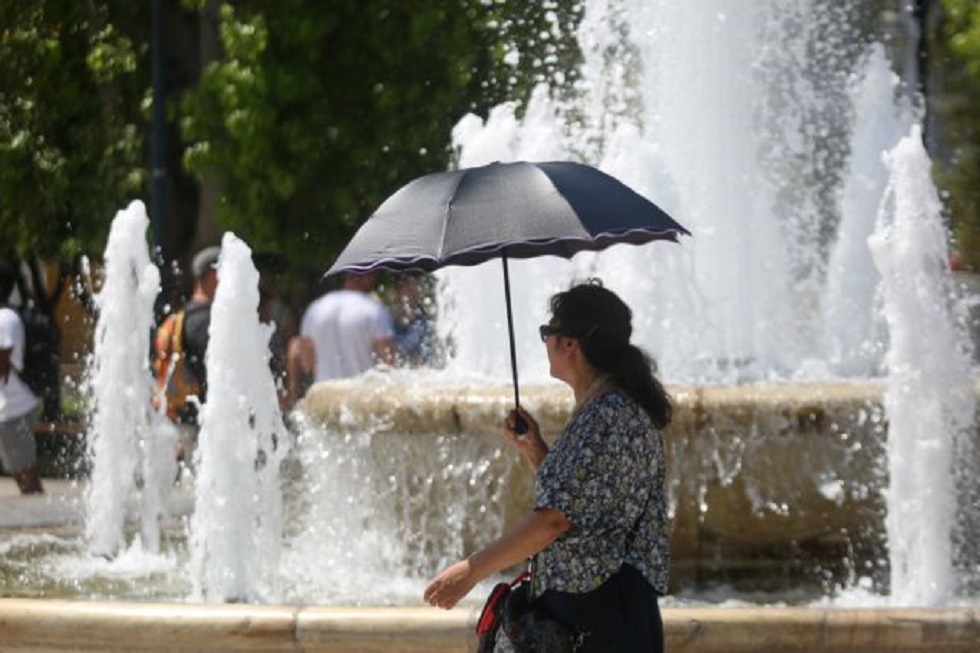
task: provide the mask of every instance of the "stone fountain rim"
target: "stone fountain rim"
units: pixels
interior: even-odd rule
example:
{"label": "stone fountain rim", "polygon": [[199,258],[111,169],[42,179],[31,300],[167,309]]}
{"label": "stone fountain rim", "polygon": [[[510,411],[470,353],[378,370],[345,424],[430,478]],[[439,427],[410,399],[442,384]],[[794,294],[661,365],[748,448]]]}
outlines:
{"label": "stone fountain rim", "polygon": [[[475,649],[476,639],[472,632],[479,610],[470,607],[446,611],[425,607],[370,608],[234,604],[149,603],[0,598],[0,631],[7,651],[101,650],[106,651],[220,650],[303,651],[330,653],[342,651],[462,651]],[[969,651],[980,638],[980,607],[894,608],[780,607],[668,607],[663,610],[668,649],[699,653],[779,650],[812,651],[887,652],[932,650],[939,644],[947,651]]]}

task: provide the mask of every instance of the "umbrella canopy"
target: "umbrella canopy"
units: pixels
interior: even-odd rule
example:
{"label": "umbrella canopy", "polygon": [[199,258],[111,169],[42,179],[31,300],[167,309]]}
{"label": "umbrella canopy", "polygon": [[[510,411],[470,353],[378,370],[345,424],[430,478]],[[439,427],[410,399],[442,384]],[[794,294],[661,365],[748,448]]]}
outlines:
{"label": "umbrella canopy", "polygon": [[555,255],[567,258],[580,251],[597,251],[616,243],[640,244],[656,240],[677,240],[678,235],[690,233],[650,201],[607,174],[591,166],[574,162],[500,163],[431,174],[413,180],[395,193],[364,223],[326,274],[367,272],[375,269],[432,271],[450,265],[475,265],[493,258],[502,259],[515,404],[520,406],[507,259]]}
{"label": "umbrella canopy", "polygon": [[599,250],[618,242],[638,244],[660,239],[674,240],[688,231],[650,201],[607,174],[591,166],[574,162],[502,163],[426,175],[410,182],[387,199],[359,230],[326,274],[382,269],[431,271],[448,265],[475,265],[496,257],[527,258],[550,254],[568,258],[582,250]]}

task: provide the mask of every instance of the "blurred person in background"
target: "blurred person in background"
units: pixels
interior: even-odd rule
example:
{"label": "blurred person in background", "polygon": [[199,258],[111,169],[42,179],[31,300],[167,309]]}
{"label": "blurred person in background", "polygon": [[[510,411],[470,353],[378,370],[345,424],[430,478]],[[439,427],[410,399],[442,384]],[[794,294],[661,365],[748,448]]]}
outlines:
{"label": "blurred person in background", "polygon": [[373,296],[376,275],[372,272],[363,274],[343,274],[342,288],[326,293],[308,306],[300,321],[299,334],[290,340],[288,351],[287,406],[301,398],[312,383],[356,376],[379,364],[394,365],[396,361],[397,343],[392,315],[382,302]]}
{"label": "blurred person in background", "polygon": [[154,340],[154,366],[157,394],[165,399],[167,416],[178,426],[181,434],[176,453],[178,461],[187,462],[189,450],[196,442],[199,406],[206,401],[207,387],[206,354],[209,338],[211,310],[218,284],[217,266],[221,247],[213,246],[199,251],[192,261],[194,284],[192,294],[182,308],[165,318],[157,330]]}
{"label": "blurred person in background", "polygon": [[16,270],[5,262],[0,262],[0,460],[5,470],[13,476],[22,494],[43,493],[43,487],[37,469],[37,453],[33,430],[39,404],[38,398],[24,379],[26,338],[24,325],[17,312],[7,304],[16,282]]}

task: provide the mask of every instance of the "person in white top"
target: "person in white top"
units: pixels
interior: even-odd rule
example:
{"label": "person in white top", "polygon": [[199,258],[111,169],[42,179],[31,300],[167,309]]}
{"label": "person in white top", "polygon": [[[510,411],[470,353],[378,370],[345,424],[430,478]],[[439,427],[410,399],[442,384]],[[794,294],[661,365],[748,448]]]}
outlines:
{"label": "person in white top", "polygon": [[0,261],[0,460],[5,470],[13,476],[22,494],[42,493],[43,489],[36,467],[37,459],[33,430],[38,399],[21,377],[24,363],[25,329],[19,315],[5,304],[13,289],[16,277],[13,268]]}
{"label": "person in white top", "polygon": [[378,363],[393,365],[395,361],[396,345],[393,319],[387,307],[370,294],[375,282],[374,273],[360,275],[348,274],[344,276],[342,288],[328,293],[311,303],[304,313],[300,323],[299,335],[290,342],[288,359],[289,363],[289,398],[291,403],[301,396],[304,376],[314,382],[357,376]]}

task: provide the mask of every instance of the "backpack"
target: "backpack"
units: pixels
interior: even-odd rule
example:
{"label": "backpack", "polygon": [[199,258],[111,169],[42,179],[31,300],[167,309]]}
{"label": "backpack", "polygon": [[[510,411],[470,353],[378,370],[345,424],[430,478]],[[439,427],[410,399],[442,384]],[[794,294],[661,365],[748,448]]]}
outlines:
{"label": "backpack", "polygon": [[164,393],[167,404],[167,416],[173,421],[181,423],[196,423],[196,405],[188,400],[192,396],[200,398],[202,390],[202,384],[189,364],[184,347],[184,328],[185,310],[180,310],[166,318],[157,331],[155,340],[156,358],[154,363],[157,391]]}
{"label": "backpack", "polygon": [[25,339],[23,369],[18,371],[19,376],[43,404],[42,418],[48,421],[55,421],[60,413],[60,376],[59,333],[50,316],[31,305],[25,305],[15,310],[24,325]]}

